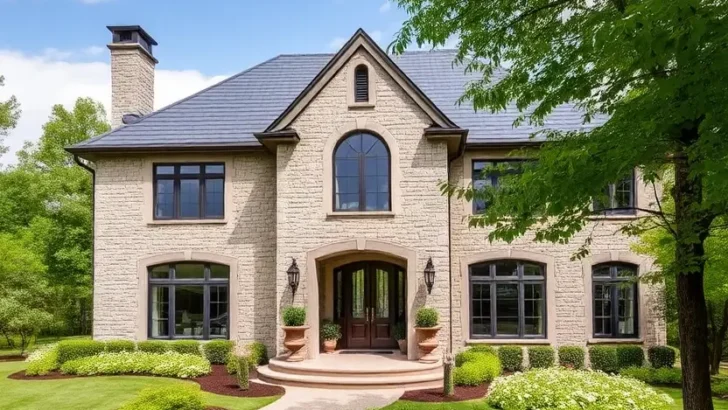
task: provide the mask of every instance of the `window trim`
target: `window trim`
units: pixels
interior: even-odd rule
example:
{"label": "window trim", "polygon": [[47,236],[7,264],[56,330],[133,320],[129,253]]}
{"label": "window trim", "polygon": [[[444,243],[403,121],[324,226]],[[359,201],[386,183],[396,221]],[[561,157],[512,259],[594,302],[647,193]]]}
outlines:
{"label": "window trim", "polygon": [[[147,275],[147,305],[146,309],[147,321],[146,337],[150,340],[229,340],[232,331],[231,327],[232,295],[231,283],[233,279],[233,267],[221,263],[196,261],[192,260],[180,260],[182,261],[169,262],[150,265],[146,267]],[[175,331],[175,286],[188,286],[190,285],[203,286],[203,337],[185,336],[176,336]],[[223,337],[210,335],[210,287],[215,286],[223,286],[227,287],[227,306],[228,304],[226,323],[227,334]],[[152,336],[153,322],[152,318],[153,300],[153,291],[154,287],[165,287],[169,289],[167,337]],[[202,279],[176,279],[176,266],[182,264],[200,264],[204,266],[204,274]],[[227,279],[211,278],[211,265],[227,266],[229,274]],[[169,265],[169,278],[152,278],[150,272],[156,267]]]}
{"label": "window trim", "polygon": [[592,209],[599,215],[613,216],[614,215],[632,216],[636,215],[637,199],[637,174],[633,168],[631,175],[631,186],[629,207],[630,209],[613,209],[616,196],[616,185],[618,181],[609,184],[606,188],[609,192],[607,195],[610,207],[600,209],[596,200],[592,201]]}
{"label": "window trim", "polygon": [[[165,221],[224,220],[226,213],[226,177],[227,169],[225,161],[219,161],[215,162],[152,162],[152,219],[155,221]],[[199,190],[198,194],[199,208],[199,215],[191,217],[181,217],[181,211],[180,186],[183,179],[199,180]],[[205,201],[206,197],[205,186],[205,182],[210,179],[222,179],[222,212],[220,216],[205,216]],[[156,183],[160,180],[173,180],[173,217],[159,217],[156,212],[158,187]],[[195,174],[182,174],[179,169],[184,166],[200,166],[200,172]],[[208,174],[204,171],[206,166],[222,166],[223,170],[222,174]],[[174,173],[157,175],[157,167],[170,166],[174,168]]]}
{"label": "window trim", "polygon": [[[375,107],[377,101],[376,88],[376,83],[377,77],[373,66],[363,55],[356,55],[346,64],[346,73],[347,105],[350,110],[367,110]],[[362,65],[366,67],[368,77],[367,81],[368,89],[368,101],[356,102],[356,84],[355,79],[356,68]]]}
{"label": "window trim", "polygon": [[[640,288],[637,280],[634,280],[631,286],[633,290],[634,300],[634,334],[624,334],[618,332],[619,324],[619,284],[633,281],[628,278],[619,278],[617,275],[617,267],[621,265],[631,267],[634,271],[634,279],[639,278],[639,266],[632,263],[620,261],[608,261],[591,265],[591,300],[586,302],[592,305],[591,324],[591,337],[595,339],[638,339],[640,336]],[[600,284],[607,284],[614,285],[610,291],[610,302],[611,308],[610,325],[613,330],[612,334],[596,334],[596,308],[595,287]],[[601,266],[609,266],[610,277],[595,277],[593,273],[595,268]]]}
{"label": "window trim", "polygon": [[[392,153],[385,139],[378,134],[370,130],[360,130],[356,129],[343,135],[335,144],[330,158],[331,164],[331,194],[331,208],[333,212],[340,214],[370,214],[374,215],[392,212],[393,208],[392,197],[392,183],[393,179],[392,174]],[[356,209],[338,209],[336,203],[337,188],[336,179],[336,156],[338,148],[348,139],[358,134],[368,134],[378,139],[384,146],[387,151],[388,157],[388,209],[384,209],[366,210],[366,176],[364,168],[365,161],[361,159],[366,157],[359,156],[359,207]]]}

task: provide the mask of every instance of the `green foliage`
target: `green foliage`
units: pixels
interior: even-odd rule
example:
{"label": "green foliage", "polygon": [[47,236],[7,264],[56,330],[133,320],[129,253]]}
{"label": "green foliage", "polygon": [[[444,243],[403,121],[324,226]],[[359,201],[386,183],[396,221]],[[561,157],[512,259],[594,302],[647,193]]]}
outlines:
{"label": "green foliage", "polygon": [[211,364],[225,364],[230,353],[232,353],[234,346],[234,342],[227,340],[213,340],[202,344],[202,348],[204,355]]}
{"label": "green foliage", "polygon": [[498,356],[503,366],[504,370],[513,372],[521,370],[523,362],[523,351],[522,347],[518,346],[503,346],[498,348]]}
{"label": "green foliage", "polygon": [[393,337],[397,341],[406,339],[406,324],[402,322],[397,322],[394,326],[392,331]]}
{"label": "green foliage", "polygon": [[633,345],[621,345],[616,347],[616,351],[619,368],[634,367],[641,367],[644,363],[644,352],[641,346]]}
{"label": "green foliage", "polygon": [[711,390],[714,395],[720,397],[720,398],[724,398],[728,397],[728,380],[722,380],[711,384]]}
{"label": "green foliage", "polygon": [[619,369],[619,362],[616,348],[611,346],[594,346],[589,348],[589,354],[592,370],[599,370],[608,373],[616,373]]}
{"label": "green foliage", "polygon": [[627,367],[619,371],[619,374],[623,376],[631,377],[649,384],[664,385],[680,385],[682,382],[682,373],[680,369],[676,368],[660,368],[658,369],[646,367]]}
{"label": "green foliage", "polygon": [[481,344],[478,344],[474,345],[470,345],[469,350],[473,352],[487,353],[495,355],[497,355],[497,351],[496,350],[493,346],[489,345]]}
{"label": "green foliage", "polygon": [[475,351],[471,349],[462,351],[455,356],[455,363],[456,367],[461,367],[465,363],[475,361],[481,359],[487,355],[492,355],[492,353],[488,353]]}
{"label": "green foliage", "polygon": [[284,326],[302,326],[305,324],[306,316],[306,312],[305,308],[301,307],[293,306],[289,306],[284,309],[282,315]]}
{"label": "green foliage", "polygon": [[431,307],[423,307],[417,310],[415,324],[416,322],[416,327],[429,328],[437,326],[439,319],[439,314],[437,310]]}
{"label": "green foliage", "polygon": [[239,386],[241,390],[249,390],[249,370],[250,364],[246,356],[239,356],[236,358],[237,364],[237,369],[236,376]]}
{"label": "green foliage", "polygon": [[129,340],[109,340],[105,342],[105,351],[110,353],[127,352],[131,352],[136,350],[136,346],[134,342]]}
{"label": "green foliage", "polygon": [[554,408],[556,403],[559,409],[570,410],[663,410],[673,405],[673,400],[664,393],[659,393],[641,382],[627,377],[611,376],[604,373],[581,370],[570,370],[554,367],[546,369],[536,369],[497,379],[491,384],[488,396],[488,403],[495,408],[513,410],[524,410]]}
{"label": "green foliage", "polygon": [[202,394],[198,386],[172,386],[170,387],[162,387],[150,388],[142,390],[135,399],[121,407],[121,410],[202,410],[205,408]]}
{"label": "green foliage", "polygon": [[146,341],[141,341],[137,343],[137,347],[139,351],[153,353],[163,353],[171,350],[171,344],[172,343],[158,340],[144,340]]}
{"label": "green foliage", "polygon": [[648,356],[650,364],[655,368],[661,368],[665,367],[669,368],[673,367],[676,359],[675,350],[668,346],[651,346],[648,351]]}
{"label": "green foliage", "polygon": [[178,340],[170,343],[170,350],[181,354],[202,355],[201,346],[198,341],[190,340]]}
{"label": "green foliage", "polygon": [[10,335],[17,335],[20,342],[18,346],[22,355],[28,346],[43,328],[49,326],[52,322],[52,315],[44,310],[33,307],[32,302],[32,298],[28,293],[22,292],[14,292],[13,295],[0,299],[0,331],[7,337]]}
{"label": "green foliage", "polygon": [[555,360],[555,353],[553,348],[549,346],[534,346],[528,348],[528,354],[530,366],[532,368],[542,368],[553,367]]}
{"label": "green foliage", "polygon": [[98,375],[139,374],[183,378],[196,377],[210,373],[211,369],[209,362],[199,355],[185,354],[170,352],[161,354],[136,351],[134,352],[104,353],[94,356],[84,357],[64,362],[60,368],[63,373],[85,376]]}
{"label": "green foliage", "polygon": [[585,352],[583,348],[578,346],[562,346],[558,348],[559,364],[564,367],[575,369],[581,369],[584,367],[585,357]]}
{"label": "green foliage", "polygon": [[[15,96],[10,96],[8,100],[0,101],[0,136],[4,136],[8,134],[9,130],[13,129],[16,125],[20,115],[20,106]],[[4,87],[4,77],[0,74],[0,87]],[[6,153],[7,148],[0,146],[0,154]]]}
{"label": "green foliage", "polygon": [[25,372],[29,376],[41,376],[49,373],[58,368],[58,353],[57,344],[50,344],[42,347],[33,352],[27,359],[28,365]]}
{"label": "green foliage", "polygon": [[254,341],[247,346],[248,355],[252,368],[254,368],[257,366],[264,365],[268,363],[268,355],[266,345],[258,341]]}
{"label": "green foliage", "polygon": [[484,353],[474,353],[470,360],[455,368],[453,376],[455,385],[462,386],[475,386],[484,383],[490,382],[502,373],[502,368],[500,360],[495,355]]}
{"label": "green foliage", "polygon": [[97,355],[105,351],[105,346],[104,342],[93,340],[65,340],[58,343],[58,360],[59,364],[63,364],[69,361],[78,359]]}
{"label": "green foliage", "polygon": [[326,341],[329,340],[338,340],[342,337],[341,332],[341,326],[335,323],[328,321],[324,321],[321,326],[320,335],[322,340]]}

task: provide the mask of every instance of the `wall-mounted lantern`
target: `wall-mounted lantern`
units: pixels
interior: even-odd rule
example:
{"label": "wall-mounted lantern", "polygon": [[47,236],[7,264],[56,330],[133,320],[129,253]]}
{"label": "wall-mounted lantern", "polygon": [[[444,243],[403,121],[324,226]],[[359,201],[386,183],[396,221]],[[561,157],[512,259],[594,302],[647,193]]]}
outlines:
{"label": "wall-mounted lantern", "polygon": [[425,283],[427,287],[428,294],[430,294],[434,283],[435,275],[435,271],[434,266],[432,262],[432,258],[429,258],[425,268],[424,273]]}
{"label": "wall-mounted lantern", "polygon": [[295,299],[295,294],[299,284],[300,276],[300,271],[297,265],[295,257],[292,262],[287,271],[288,278],[288,282],[292,292],[292,299]]}

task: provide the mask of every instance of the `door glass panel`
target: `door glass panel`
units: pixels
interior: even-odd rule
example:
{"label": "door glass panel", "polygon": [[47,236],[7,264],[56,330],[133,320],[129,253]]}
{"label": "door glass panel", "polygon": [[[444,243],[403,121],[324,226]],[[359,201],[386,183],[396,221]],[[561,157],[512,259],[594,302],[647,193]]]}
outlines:
{"label": "door glass panel", "polygon": [[376,269],[375,273],[376,279],[376,296],[375,294],[376,302],[376,318],[389,318],[389,272],[381,269]]}
{"label": "door glass panel", "polygon": [[351,308],[352,318],[357,319],[363,319],[365,316],[365,286],[364,288],[365,273],[363,269],[360,269],[352,272],[352,306]]}
{"label": "door glass panel", "polygon": [[335,270],[335,293],[334,316],[335,319],[340,319],[342,315],[343,309],[343,285],[342,270]]}

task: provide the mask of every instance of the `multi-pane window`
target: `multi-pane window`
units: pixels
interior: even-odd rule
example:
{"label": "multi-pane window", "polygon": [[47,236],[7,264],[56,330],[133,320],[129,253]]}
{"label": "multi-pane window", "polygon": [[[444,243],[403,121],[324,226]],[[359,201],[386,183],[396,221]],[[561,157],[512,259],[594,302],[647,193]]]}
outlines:
{"label": "multi-pane window", "polygon": [[610,184],[605,188],[603,197],[594,201],[594,209],[598,211],[602,210],[611,214],[631,214],[635,213],[635,181],[634,172],[614,183]]}
{"label": "multi-pane window", "polygon": [[368,69],[366,65],[362,64],[355,68],[355,80],[354,89],[355,102],[360,103],[365,103],[369,101],[369,86]]}
{"label": "multi-pane window", "polygon": [[229,267],[224,265],[189,262],[172,264],[159,265],[149,268],[149,338],[160,339],[203,339],[228,338],[229,320]]}
{"label": "multi-pane window", "polygon": [[224,219],[224,190],[225,168],[223,163],[188,164],[154,164],[154,219]]}
{"label": "multi-pane window", "polygon": [[[495,187],[499,186],[499,179],[504,175],[521,173],[522,160],[501,160],[497,161],[487,160],[472,160],[472,180],[473,186],[477,191],[487,186]],[[485,211],[488,202],[481,198],[475,198],[473,201],[473,213],[479,213]]]}
{"label": "multi-pane window", "polygon": [[629,338],[638,336],[638,317],[637,313],[638,305],[637,269],[635,265],[619,263],[608,263],[593,266],[592,271],[593,311],[594,337],[603,338]]}
{"label": "multi-pane window", "polygon": [[546,338],[546,274],[544,265],[527,261],[513,260],[498,260],[469,266],[470,304],[470,338]]}
{"label": "multi-pane window", "polygon": [[334,211],[390,211],[390,156],[387,146],[379,137],[366,133],[357,132],[341,140],[337,146],[334,155]]}

